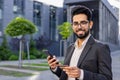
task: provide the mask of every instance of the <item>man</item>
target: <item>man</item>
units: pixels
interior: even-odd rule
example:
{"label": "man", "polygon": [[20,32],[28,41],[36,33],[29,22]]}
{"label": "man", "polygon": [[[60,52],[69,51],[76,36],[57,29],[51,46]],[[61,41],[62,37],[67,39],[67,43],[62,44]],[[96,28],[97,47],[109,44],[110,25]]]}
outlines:
{"label": "man", "polygon": [[94,39],[90,33],[90,32],[91,27],[92,29],[93,23],[91,20],[92,16],[92,12],[87,7],[83,6],[77,6],[72,9],[72,27],[73,31],[77,37],[77,39],[75,43],[69,46],[66,52],[66,56],[64,62],[65,67],[60,67],[60,65],[55,57],[54,58],[50,58],[50,56],[47,57],[48,63],[50,67],[52,72],[58,76],[60,80],[112,80],[111,62],[111,60],[110,51],[108,46],[99,42]]}

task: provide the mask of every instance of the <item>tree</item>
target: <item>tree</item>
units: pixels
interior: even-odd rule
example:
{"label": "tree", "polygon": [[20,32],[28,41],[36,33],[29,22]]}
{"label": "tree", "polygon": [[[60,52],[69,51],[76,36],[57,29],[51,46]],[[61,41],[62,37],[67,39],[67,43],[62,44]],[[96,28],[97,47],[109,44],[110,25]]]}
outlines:
{"label": "tree", "polygon": [[[64,54],[65,56],[67,45],[67,41],[68,37],[70,37],[71,36],[73,32],[71,26],[72,25],[68,22],[64,22],[64,23],[58,26],[58,30],[60,35],[61,35],[63,40],[60,41],[60,48],[63,41],[64,43]],[[62,51],[62,49],[59,50]],[[62,52],[59,53],[62,54]],[[61,56],[61,55],[60,54],[60,56]]]}
{"label": "tree", "polygon": [[64,22],[64,23],[58,26],[58,30],[60,35],[61,35],[63,40],[69,39],[67,38],[70,37],[73,32],[71,26],[72,25],[68,22]]}
{"label": "tree", "polygon": [[31,22],[28,20],[22,17],[17,17],[11,21],[7,26],[5,30],[5,34],[6,34],[12,37],[22,36],[28,34],[32,34],[36,32],[37,30],[36,26]]}
{"label": "tree", "polygon": [[23,45],[25,44],[23,44],[25,36],[25,35],[29,34],[27,35],[35,33],[37,30],[37,28],[33,23],[26,19],[22,17],[17,17],[11,21],[7,26],[5,30],[5,34],[11,36],[12,37],[16,37],[20,39],[20,46],[19,59],[19,66],[21,69],[22,65],[21,59],[23,58],[21,58],[22,56],[21,57],[23,50]]}

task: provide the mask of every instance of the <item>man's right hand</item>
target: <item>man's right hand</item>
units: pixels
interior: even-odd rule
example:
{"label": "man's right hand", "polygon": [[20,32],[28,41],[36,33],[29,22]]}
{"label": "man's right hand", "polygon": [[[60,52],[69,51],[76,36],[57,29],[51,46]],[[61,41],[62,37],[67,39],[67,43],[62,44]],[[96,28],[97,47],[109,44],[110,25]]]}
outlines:
{"label": "man's right hand", "polygon": [[52,59],[49,55],[47,58],[47,60],[49,65],[51,69],[55,69],[59,64],[58,61],[54,55]]}

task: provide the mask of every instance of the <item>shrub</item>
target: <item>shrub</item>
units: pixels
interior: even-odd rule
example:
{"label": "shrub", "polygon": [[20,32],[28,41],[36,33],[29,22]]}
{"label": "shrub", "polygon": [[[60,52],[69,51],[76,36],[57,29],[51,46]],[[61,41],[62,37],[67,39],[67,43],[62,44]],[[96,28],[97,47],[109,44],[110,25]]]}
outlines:
{"label": "shrub", "polygon": [[31,50],[30,48],[30,54],[35,56],[36,58],[40,58],[41,56],[40,50],[39,52],[36,48],[32,48]]}
{"label": "shrub", "polygon": [[3,40],[0,47],[0,59],[3,60],[8,60],[8,58],[9,58],[12,53],[13,55],[13,53],[8,47],[8,45],[7,40],[5,34],[3,37]]}
{"label": "shrub", "polygon": [[47,58],[47,56],[43,54],[41,57],[41,59]]}
{"label": "shrub", "polygon": [[37,58],[46,58],[46,55],[41,51],[36,48],[35,45],[36,44],[31,35],[30,44],[30,55],[33,55]]}
{"label": "shrub", "polygon": [[45,52],[40,51],[35,48],[31,48],[33,49],[30,49],[30,54],[35,56],[37,58],[46,58],[47,56],[43,53]]}
{"label": "shrub", "polygon": [[41,59],[46,58],[47,58],[47,56],[44,52],[40,51],[41,57],[40,56]]}
{"label": "shrub", "polygon": [[35,59],[37,58],[33,55],[30,55],[30,59]]}
{"label": "shrub", "polygon": [[18,60],[18,56],[15,55],[11,55],[9,58],[9,60]]}

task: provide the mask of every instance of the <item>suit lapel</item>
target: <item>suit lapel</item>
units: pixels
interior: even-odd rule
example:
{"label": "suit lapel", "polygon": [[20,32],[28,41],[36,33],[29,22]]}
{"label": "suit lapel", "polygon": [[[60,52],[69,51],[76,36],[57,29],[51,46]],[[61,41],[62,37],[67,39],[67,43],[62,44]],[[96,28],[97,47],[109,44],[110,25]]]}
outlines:
{"label": "suit lapel", "polygon": [[90,51],[91,46],[94,42],[94,40],[92,36],[91,36],[86,44],[86,45],[82,52],[78,62],[77,66],[80,66],[82,62],[88,53],[89,49]]}
{"label": "suit lapel", "polygon": [[69,54],[66,58],[65,64],[68,65],[69,65],[73,52],[75,48],[73,44],[70,48],[71,49],[67,49],[70,51],[67,51]]}

